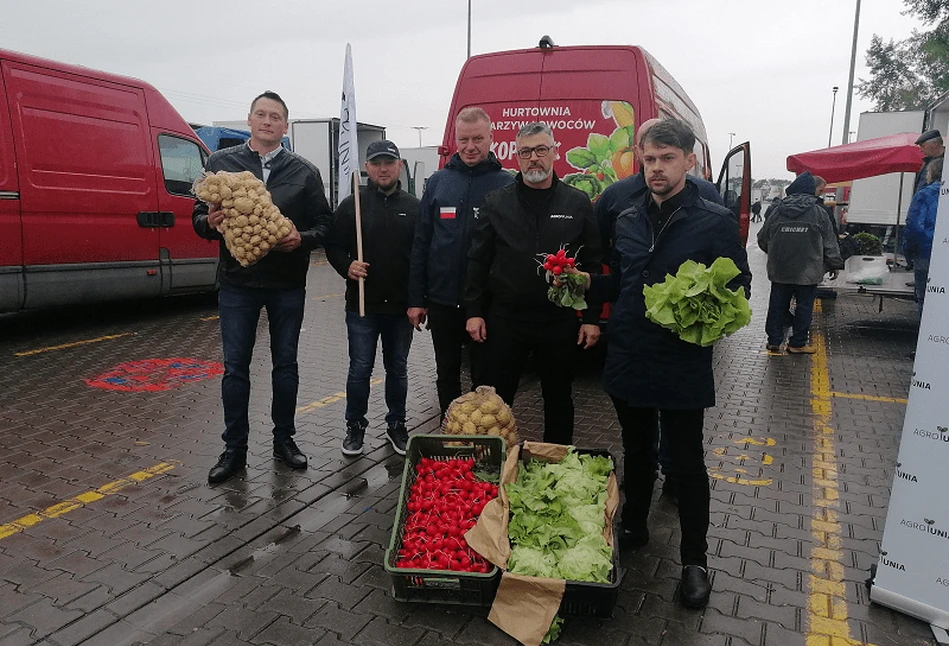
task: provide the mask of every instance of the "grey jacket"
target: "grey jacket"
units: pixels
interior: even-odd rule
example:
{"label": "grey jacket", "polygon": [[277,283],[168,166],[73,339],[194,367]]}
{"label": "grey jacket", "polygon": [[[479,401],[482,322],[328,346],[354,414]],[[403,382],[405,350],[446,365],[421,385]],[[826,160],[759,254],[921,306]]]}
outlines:
{"label": "grey jacket", "polygon": [[825,272],[843,268],[844,264],[840,254],[838,243],[825,210],[818,203],[816,196],[802,193],[788,196],[773,208],[758,233],[757,239],[759,247],[768,254],[767,267],[769,281],[776,283],[803,285],[815,285],[820,283]]}

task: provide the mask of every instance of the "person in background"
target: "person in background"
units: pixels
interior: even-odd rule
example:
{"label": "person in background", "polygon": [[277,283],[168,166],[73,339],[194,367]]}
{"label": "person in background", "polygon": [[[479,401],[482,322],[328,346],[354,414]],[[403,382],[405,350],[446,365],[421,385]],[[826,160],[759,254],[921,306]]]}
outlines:
{"label": "person in background", "polygon": [[504,401],[512,407],[522,372],[531,352],[536,360],[544,403],[544,442],[572,445],[574,425],[574,409],[572,393],[577,347],[592,348],[600,338],[599,305],[591,302],[579,320],[576,309],[557,306],[548,299],[549,286],[537,259],[562,248],[576,256],[576,263],[589,272],[601,272],[600,239],[590,200],[585,193],[560,181],[552,168],[558,155],[552,131],[545,123],[523,125],[515,138],[520,169],[515,183],[486,196],[472,238],[465,291],[465,308],[468,313],[467,330],[473,341],[486,346],[485,384],[493,385]]}
{"label": "person in background", "polygon": [[787,352],[793,354],[812,354],[818,349],[808,341],[817,287],[826,272],[830,272],[831,279],[835,279],[843,264],[837,242],[825,210],[818,202],[816,195],[816,183],[810,172],[803,172],[786,189],[787,197],[776,206],[759,231],[757,237],[758,246],[767,254],[767,269],[771,287],[766,323],[767,349],[772,352],[781,352],[789,322],[791,299],[796,303],[791,323],[792,332],[787,345]]}
{"label": "person in background", "polygon": [[[370,143],[366,151],[368,182],[359,192],[362,228],[363,260],[358,260],[356,241],[355,200],[352,195],[343,200],[337,209],[332,236],[326,250],[327,258],[336,271],[346,279],[346,320],[350,360],[346,388],[346,433],[342,443],[342,453],[348,457],[363,454],[371,378],[378,342],[381,337],[385,372],[386,434],[394,452],[405,456],[408,434],[405,426],[408,379],[407,361],[414,329],[407,318],[409,261],[419,204],[419,200],[402,189],[399,179],[403,164],[398,147],[388,139]],[[365,281],[365,317],[359,314],[358,294],[360,277]]]}
{"label": "person in background", "polygon": [[927,176],[924,184],[915,194],[910,205],[904,231],[903,246],[904,256],[913,262],[915,298],[920,316],[922,315],[932,249],[940,189],[942,185],[943,158],[937,158],[927,165]]}
{"label": "person in background", "polygon": [[622,431],[626,497],[622,513],[620,544],[630,548],[642,547],[650,541],[647,523],[655,477],[655,448],[660,416],[670,455],[670,472],[678,482],[678,510],[681,533],[680,554],[682,567],[679,602],[688,608],[702,608],[708,604],[711,591],[707,568],[710,488],[704,457],[704,409],[715,405],[715,386],[712,366],[713,348],[691,344],[647,318],[643,287],[664,281],[667,274],[675,275],[684,261],[691,260],[710,266],[718,257],[732,258],[741,273],[727,286],[750,293],[751,275],[736,219],[728,209],[700,197],[699,187],[687,173],[695,165],[695,136],[685,122],[669,118],[650,128],[642,141],[644,174],[649,190],[641,201],[619,215],[616,221],[609,275],[585,275],[591,297],[615,300],[610,316],[610,338],[604,370],[604,388],[612,399]]}
{"label": "person in background", "polygon": [[[412,248],[407,316],[417,331],[426,323],[432,335],[437,373],[436,386],[442,417],[452,401],[461,394],[461,371],[464,346],[471,342],[465,328],[468,315],[462,306],[462,291],[467,269],[467,258],[472,232],[485,195],[514,181],[490,150],[492,141],[492,126],[490,118],[480,107],[469,107],[460,111],[455,122],[455,140],[457,151],[445,166],[429,178],[421,201]],[[470,364],[472,387],[481,383],[481,344],[470,344]]]}
{"label": "person in background", "polygon": [[922,167],[917,173],[914,185],[914,193],[927,183],[927,173],[928,167],[934,160],[943,158],[945,153],[945,148],[943,139],[939,130],[933,129],[927,131],[920,135],[915,142],[919,147],[924,157]]}
{"label": "person in background", "polygon": [[762,205],[760,200],[756,200],[751,206],[752,216],[750,222],[760,222],[761,220]]}
{"label": "person in background", "polygon": [[770,215],[775,207],[781,202],[781,198],[777,197],[774,197],[764,213],[764,219],[767,220]]}
{"label": "person in background", "polygon": [[815,194],[819,206],[828,214],[829,220],[835,236],[839,235],[839,228],[834,213],[833,207],[826,204],[825,202],[824,195],[827,185],[826,180],[819,176],[814,176],[815,186],[816,184]]}
{"label": "person in background", "polygon": [[205,167],[207,171],[251,172],[265,183],[274,203],[293,224],[292,230],[255,264],[244,267],[226,250],[222,233],[224,211],[197,201],[193,213],[193,228],[201,238],[220,241],[220,262],[218,267],[220,323],[225,369],[222,385],[225,429],[222,436],[226,447],[207,477],[210,483],[224,482],[246,465],[249,430],[250,366],[261,308],[266,308],[273,366],[272,385],[273,456],[293,469],[307,468],[307,458],[294,442],[296,401],[299,383],[297,358],[299,338],[304,314],[306,280],[311,250],[324,243],[332,223],[332,212],[326,199],[320,171],[305,159],[281,147],[281,141],[288,129],[288,108],[279,95],[268,90],[253,100],[247,122],[252,134],[246,143],[217,151],[209,157]]}

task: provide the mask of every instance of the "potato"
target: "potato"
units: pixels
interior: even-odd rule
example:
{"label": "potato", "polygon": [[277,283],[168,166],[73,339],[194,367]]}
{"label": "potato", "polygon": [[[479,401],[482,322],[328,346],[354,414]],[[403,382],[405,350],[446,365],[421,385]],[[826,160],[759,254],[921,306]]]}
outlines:
{"label": "potato", "polygon": [[467,393],[455,399],[449,407],[442,422],[442,430],[448,434],[503,436],[508,447],[517,443],[516,424],[510,409],[496,393],[493,387],[480,386],[473,392]]}
{"label": "potato", "polygon": [[218,204],[226,215],[222,226],[225,245],[233,256],[243,266],[249,266],[264,256],[285,236],[292,231],[293,225],[272,202],[271,195],[263,183],[250,170],[237,173],[220,171],[206,174],[194,183],[193,192],[199,199],[211,205]]}

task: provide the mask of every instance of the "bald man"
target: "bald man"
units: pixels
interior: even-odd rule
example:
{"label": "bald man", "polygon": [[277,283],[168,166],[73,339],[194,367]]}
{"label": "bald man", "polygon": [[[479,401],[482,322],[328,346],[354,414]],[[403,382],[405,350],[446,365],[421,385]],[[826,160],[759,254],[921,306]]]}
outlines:
{"label": "bald man", "polygon": [[[642,171],[642,151],[641,144],[644,134],[654,125],[663,120],[654,117],[640,124],[635,141],[635,153],[640,162],[640,173],[615,182],[606,189],[595,204],[595,213],[603,245],[604,258],[609,259],[612,246],[612,234],[613,224],[620,213],[645,198],[647,191],[646,181]],[[714,184],[694,176],[688,176],[698,187],[700,197],[720,205],[724,205],[722,198]]]}

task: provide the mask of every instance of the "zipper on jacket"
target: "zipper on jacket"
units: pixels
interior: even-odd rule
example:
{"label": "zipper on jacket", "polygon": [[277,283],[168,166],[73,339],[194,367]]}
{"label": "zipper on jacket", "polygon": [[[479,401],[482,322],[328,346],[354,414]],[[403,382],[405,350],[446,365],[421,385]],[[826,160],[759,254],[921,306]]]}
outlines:
{"label": "zipper on jacket", "polygon": [[652,225],[652,222],[647,220],[650,226],[652,238],[652,243],[648,250],[649,253],[652,253],[659,238],[666,229],[673,221],[675,217],[681,210],[683,206],[680,206],[671,214],[665,224],[659,230],[658,234],[656,234]]}

